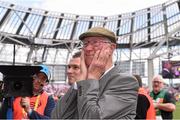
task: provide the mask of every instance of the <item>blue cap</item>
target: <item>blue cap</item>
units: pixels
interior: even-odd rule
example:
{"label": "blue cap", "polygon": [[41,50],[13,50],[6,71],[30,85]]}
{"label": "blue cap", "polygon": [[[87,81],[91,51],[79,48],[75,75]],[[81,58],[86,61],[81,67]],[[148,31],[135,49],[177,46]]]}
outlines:
{"label": "blue cap", "polygon": [[48,67],[45,65],[41,65],[39,66],[43,68],[39,71],[45,74],[47,78],[47,82],[50,78],[50,73]]}

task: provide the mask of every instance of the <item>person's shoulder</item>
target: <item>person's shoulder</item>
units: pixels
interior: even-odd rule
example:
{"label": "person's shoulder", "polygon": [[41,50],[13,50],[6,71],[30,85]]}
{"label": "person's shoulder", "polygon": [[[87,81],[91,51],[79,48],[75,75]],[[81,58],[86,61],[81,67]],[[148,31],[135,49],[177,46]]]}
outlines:
{"label": "person's shoulder", "polygon": [[164,89],[160,91],[164,94],[164,98],[167,99],[172,98],[173,97],[173,93],[171,93],[168,89]]}
{"label": "person's shoulder", "polygon": [[123,79],[132,80],[137,81],[133,75],[125,73],[119,73],[119,77],[121,77]]}
{"label": "person's shoulder", "polygon": [[46,95],[47,97],[48,101],[49,100],[53,99],[54,101],[53,96],[52,94],[49,94],[45,91],[44,91],[40,94],[43,95],[44,99]]}
{"label": "person's shoulder", "polygon": [[116,73],[116,78],[111,80],[114,81],[118,81],[117,85],[118,84],[128,84],[133,85],[138,87],[138,82],[135,78],[135,77],[132,76],[132,75],[124,73],[118,73],[117,75]]}
{"label": "person's shoulder", "polygon": [[148,98],[143,94],[138,94],[138,99],[141,99],[146,101],[147,100],[148,102]]}
{"label": "person's shoulder", "polygon": [[168,89],[169,88],[164,88],[160,91],[163,92],[165,94],[171,94]]}
{"label": "person's shoulder", "polygon": [[41,94],[42,95],[50,96],[51,95],[46,92],[46,91],[42,91]]}
{"label": "person's shoulder", "polygon": [[148,98],[144,95],[142,94],[138,94],[138,101],[142,101],[140,102],[143,103],[148,102],[149,104],[149,102]]}
{"label": "person's shoulder", "polygon": [[172,96],[174,94],[172,93],[166,89],[164,91],[165,96]]}

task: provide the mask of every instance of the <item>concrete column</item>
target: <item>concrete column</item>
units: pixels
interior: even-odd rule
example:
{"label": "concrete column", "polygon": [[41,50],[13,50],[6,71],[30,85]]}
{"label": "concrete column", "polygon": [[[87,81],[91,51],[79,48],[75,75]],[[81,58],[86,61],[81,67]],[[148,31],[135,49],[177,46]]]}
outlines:
{"label": "concrete column", "polygon": [[148,59],[148,85],[150,89],[151,91],[152,89],[152,79],[154,75],[154,70],[153,59]]}

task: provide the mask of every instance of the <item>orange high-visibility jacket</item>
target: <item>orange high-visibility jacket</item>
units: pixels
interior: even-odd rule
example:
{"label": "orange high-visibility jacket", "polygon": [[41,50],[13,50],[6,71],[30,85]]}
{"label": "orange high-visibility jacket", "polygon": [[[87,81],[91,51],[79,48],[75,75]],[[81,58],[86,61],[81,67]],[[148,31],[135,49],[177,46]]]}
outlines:
{"label": "orange high-visibility jacket", "polygon": [[146,120],[155,120],[156,119],[156,115],[155,110],[152,99],[147,93],[144,88],[139,88],[138,93],[139,94],[145,95],[148,99],[150,104],[149,108],[148,108],[146,116]]}
{"label": "orange high-visibility jacket", "polygon": [[[35,110],[37,112],[42,115],[44,115],[44,111],[47,103],[48,98],[48,94],[45,92],[43,92],[39,97],[38,99],[38,96],[34,96],[30,97],[30,105],[31,109]],[[13,104],[13,118],[16,119],[20,119],[27,118],[27,115],[24,114],[26,114],[23,108],[21,107],[20,102],[22,97],[18,97],[14,99]],[[36,109],[34,108],[35,104],[37,104],[37,108]]]}

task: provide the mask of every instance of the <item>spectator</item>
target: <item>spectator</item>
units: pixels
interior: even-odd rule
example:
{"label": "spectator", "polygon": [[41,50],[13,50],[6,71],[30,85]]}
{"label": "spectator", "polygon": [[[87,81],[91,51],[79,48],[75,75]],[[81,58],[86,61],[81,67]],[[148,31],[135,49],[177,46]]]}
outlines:
{"label": "spectator", "polygon": [[142,81],[140,76],[138,75],[134,75],[134,76],[138,81],[139,85],[138,96],[137,106],[136,113],[137,113],[135,119],[141,119],[154,120],[156,119],[155,110],[154,108],[152,99],[147,92],[142,86]]}
{"label": "spectator", "polygon": [[165,63],[164,61],[162,73],[163,78],[173,78],[172,67],[172,63],[171,65],[170,61],[166,61]]}
{"label": "spectator", "polygon": [[55,108],[52,113],[52,118],[59,119],[134,119],[136,114],[137,92],[138,88],[138,84],[134,77],[127,75],[119,73],[120,71],[119,66],[114,66],[112,58],[113,57],[113,53],[116,48],[116,41],[117,39],[114,33],[104,28],[100,27],[95,27],[90,29],[86,32],[80,35],[79,39],[83,41],[83,47],[81,52],[81,56],[80,73],[76,82],[61,99],[58,104]]}
{"label": "spectator", "polygon": [[[9,104],[5,99],[1,113],[0,118],[6,119],[46,119],[50,118],[51,112],[54,107],[55,107],[55,103],[51,95],[49,97],[45,91],[43,91],[43,86],[47,84],[48,82],[49,71],[46,65],[41,65],[42,69],[37,73],[33,76],[33,96],[31,97],[17,97],[13,99],[11,99],[12,101],[13,102]],[[10,106],[12,110],[9,109]],[[11,117],[13,118],[10,118]]]}
{"label": "spectator", "polygon": [[152,81],[153,89],[153,90],[150,94],[151,98],[152,97],[154,101],[154,106],[156,110],[156,118],[159,119],[173,119],[173,112],[176,108],[175,104],[175,100],[174,96],[164,89],[163,90],[164,86],[164,82],[163,79],[161,75],[157,75],[155,76],[154,77]]}
{"label": "spectator", "polygon": [[68,65],[67,69],[68,83],[69,85],[73,85],[74,83],[75,81],[76,83],[77,78],[80,74],[80,60],[81,52],[76,52],[72,57],[69,62]]}
{"label": "spectator", "polygon": [[73,85],[77,78],[75,77],[79,76],[80,72],[80,59],[81,53],[80,51],[75,53],[74,53],[72,57],[68,63],[67,68],[68,86],[67,84],[61,85],[53,85],[53,84],[46,87],[45,90],[49,93],[53,95],[56,102],[60,99],[58,98],[60,98],[65,95],[71,85]]}

